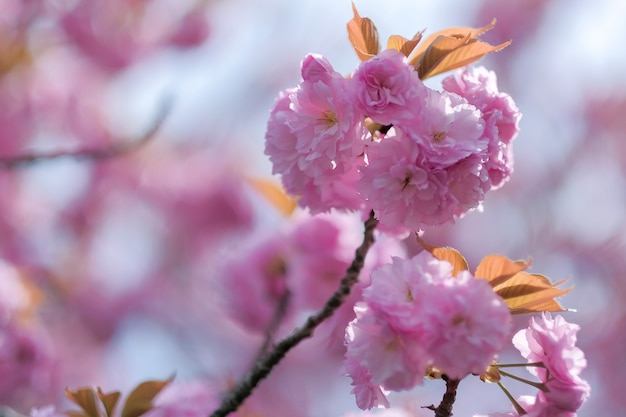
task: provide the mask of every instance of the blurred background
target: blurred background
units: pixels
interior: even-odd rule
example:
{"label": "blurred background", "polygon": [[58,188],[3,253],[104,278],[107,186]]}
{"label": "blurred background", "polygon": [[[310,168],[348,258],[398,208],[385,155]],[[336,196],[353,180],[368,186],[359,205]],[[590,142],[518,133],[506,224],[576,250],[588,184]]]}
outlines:
{"label": "blurred background", "polygon": [[[265,124],[278,92],[298,84],[300,60],[309,52],[324,54],[338,71],[348,75],[359,62],[347,39],[346,24],[352,17],[351,2],[294,0],[0,0],[0,326],[0,402],[22,412],[51,403],[64,407],[63,390],[66,386],[96,385],[125,392],[144,379],[175,377],[181,381],[212,377],[232,384],[254,352],[245,345],[257,339],[225,317],[223,301],[215,284],[222,263],[246,245],[280,229],[288,220],[265,199],[272,168],[263,152]],[[487,195],[483,212],[472,212],[453,225],[425,230],[427,242],[459,248],[473,268],[488,253],[500,253],[514,259],[533,258],[532,272],[543,273],[555,281],[568,277],[575,290],[561,300],[567,320],[580,324],[579,345],[587,355],[588,367],[582,376],[592,385],[592,396],[577,415],[617,417],[626,413],[623,378],[626,374],[626,279],[626,179],[626,108],[625,3],[619,0],[526,0],[440,1],[356,0],[361,16],[373,18],[383,42],[393,33],[409,37],[426,28],[426,34],[451,26],[482,27],[497,17],[497,26],[481,38],[495,45],[512,38],[512,46],[479,62],[497,73],[500,90],[511,94],[522,112],[521,132],[514,144],[515,171],[509,184]],[[510,410],[506,399],[496,387],[478,383],[461,384],[455,416]],[[356,408],[345,379],[334,392],[317,379],[317,389],[306,385],[307,398],[323,395],[323,403],[295,415],[344,415]],[[418,407],[439,401],[441,385],[397,396],[417,416],[433,414]],[[297,380],[295,373],[321,379],[301,357],[275,383]],[[40,159],[36,156],[81,152],[84,157]],[[118,156],[97,159],[89,152],[100,149],[113,150]],[[335,379],[341,371],[329,365],[325,371]],[[518,394],[533,392],[515,384],[510,389]],[[441,81],[441,75],[427,81],[435,89]]]}

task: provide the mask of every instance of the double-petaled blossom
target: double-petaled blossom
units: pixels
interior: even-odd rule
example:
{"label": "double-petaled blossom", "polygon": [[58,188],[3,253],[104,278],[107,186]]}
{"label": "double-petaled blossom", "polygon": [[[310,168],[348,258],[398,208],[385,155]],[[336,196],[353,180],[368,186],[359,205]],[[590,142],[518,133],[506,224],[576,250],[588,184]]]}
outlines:
{"label": "double-petaled blossom", "polygon": [[[346,363],[351,364],[346,369],[349,376],[353,377],[354,393],[360,393],[359,389],[371,392],[373,386],[395,391],[409,389],[421,383],[429,367],[435,367],[454,379],[460,379],[470,373],[481,373],[486,369],[503,347],[510,333],[511,317],[507,306],[485,281],[476,279],[466,270],[454,276],[451,264],[438,259],[425,251],[407,261],[395,257],[391,263],[372,272],[371,284],[363,290],[363,301],[355,307],[357,318],[351,322],[346,331]],[[354,364],[355,360],[366,369],[368,378],[362,384],[364,371]],[[373,403],[357,398],[358,403],[367,403],[369,409]],[[360,372],[354,377],[350,369],[356,369]]]}
{"label": "double-petaled blossom", "polygon": [[517,134],[520,114],[511,97],[498,91],[494,74],[483,69],[465,69],[444,80],[443,91],[437,91],[425,86],[405,57],[396,50],[386,50],[360,64],[347,80],[337,73],[325,58],[309,54],[302,63],[302,82],[295,88],[282,92],[271,113],[266,134],[265,151],[273,164],[273,174],[280,174],[287,193],[299,196],[299,204],[315,213],[332,209],[374,211],[382,229],[400,235],[429,226],[451,222],[473,209],[480,208],[486,192],[502,185],[512,172],[511,142]]}
{"label": "double-petaled blossom", "polygon": [[403,124],[417,117],[422,109],[427,93],[427,89],[419,78],[413,67],[408,64],[404,55],[394,49],[388,49],[369,60],[362,62],[351,77],[351,93],[353,97],[355,107],[364,115],[368,116],[375,122],[385,125],[394,125]]}
{"label": "double-petaled blossom", "polygon": [[538,377],[548,390],[539,391],[535,403],[535,408],[539,407],[555,409],[564,413],[568,412],[575,413],[589,396],[590,390],[589,384],[580,377],[580,373],[586,366],[586,359],[581,349],[576,346],[576,334],[580,328],[578,325],[569,323],[560,315],[553,319],[549,313],[545,313],[540,317],[531,319],[528,328],[520,331],[513,337],[513,344],[530,363],[537,362],[543,363],[543,367],[532,367],[528,370]]}

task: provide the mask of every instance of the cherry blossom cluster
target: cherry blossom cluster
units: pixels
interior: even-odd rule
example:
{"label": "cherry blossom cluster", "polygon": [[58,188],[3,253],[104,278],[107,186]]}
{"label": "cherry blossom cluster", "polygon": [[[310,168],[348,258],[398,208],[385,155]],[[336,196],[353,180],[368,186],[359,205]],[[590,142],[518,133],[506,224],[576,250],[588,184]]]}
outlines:
{"label": "cherry blossom cluster", "polygon": [[[336,289],[350,264],[358,242],[353,240],[360,225],[358,217],[334,212],[312,216],[299,212],[285,230],[278,231],[269,236],[265,234],[239,251],[236,257],[226,259],[219,275],[225,308],[236,321],[250,332],[263,333],[272,323],[280,305],[284,303],[284,310],[280,319],[281,325],[289,332],[297,322],[298,314],[319,309]],[[405,256],[405,250],[396,239],[380,236],[368,255],[365,268],[361,274],[361,282],[367,283],[371,270],[390,261],[392,256]],[[355,317],[352,308],[360,292],[354,291],[352,303],[346,303],[329,322],[333,338],[341,345],[346,324]]]}
{"label": "cherry blossom cluster", "polygon": [[415,69],[399,51],[389,49],[360,64],[349,77],[342,77],[323,56],[309,54],[304,58],[301,68],[302,80],[299,85],[281,92],[271,113],[267,128],[265,152],[273,164],[273,174],[282,174],[282,182],[288,193],[299,196],[299,204],[315,213],[333,208],[347,210],[374,210],[383,230],[406,231],[449,222],[480,206],[487,191],[500,187],[509,178],[513,165],[511,142],[517,136],[520,113],[510,96],[498,91],[495,74],[483,68],[467,67],[443,80],[441,91],[431,89],[420,80]]}
{"label": "cherry blossom cluster", "polygon": [[508,307],[485,280],[475,278],[467,271],[461,271],[454,277],[452,265],[433,256],[427,250],[408,260],[394,258],[392,263],[381,267],[372,273],[371,284],[363,290],[363,301],[355,306],[357,318],[351,322],[346,331],[346,358],[344,364],[348,375],[352,378],[357,405],[364,410],[378,405],[389,406],[384,392],[410,389],[423,382],[424,376],[434,368],[454,379],[461,379],[470,373],[483,374],[510,337],[511,317]]}

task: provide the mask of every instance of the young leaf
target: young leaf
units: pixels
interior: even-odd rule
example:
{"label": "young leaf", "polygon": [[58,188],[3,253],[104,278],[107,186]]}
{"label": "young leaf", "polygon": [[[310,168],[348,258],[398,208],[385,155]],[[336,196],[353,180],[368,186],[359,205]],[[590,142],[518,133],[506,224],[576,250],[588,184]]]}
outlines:
{"label": "young leaf", "polygon": [[413,51],[422,38],[422,32],[418,32],[411,40],[409,40],[399,35],[391,35],[388,39],[387,45],[387,49],[394,49],[400,52],[405,56],[408,57]]}
{"label": "young leaf", "polygon": [[505,42],[499,45],[493,46],[487,43],[476,40],[478,36],[495,26],[495,18],[490,24],[482,28],[448,28],[431,35],[418,47],[409,63],[417,68],[420,79],[424,79],[444,72],[465,66],[480,59],[488,53],[498,51],[509,45],[511,41]]}
{"label": "young leaf", "polygon": [[65,391],[66,397],[76,404],[84,410],[84,415],[88,417],[103,417],[98,406],[96,398],[97,398],[93,388],[87,387],[89,388],[80,388],[76,390],[71,390],[67,387]]}
{"label": "young leaf", "polygon": [[518,261],[512,261],[502,255],[489,255],[482,260],[475,272],[475,277],[479,279],[486,279],[497,294],[501,296],[510,308],[512,314],[517,314],[547,311],[553,312],[564,311],[564,308],[554,299],[570,292],[571,288],[565,290],[557,288],[563,281],[553,284],[543,275],[524,272],[530,266],[530,262]]}
{"label": "young leaf", "polygon": [[159,392],[173,380],[173,377],[163,381],[157,380],[147,381],[140,384],[130,393],[124,405],[121,415],[121,417],[137,417],[152,409],[153,407],[152,401]]}
{"label": "young leaf", "polygon": [[415,66],[419,60],[419,56],[424,53],[434,40],[440,36],[453,37],[463,37],[468,36],[471,38],[476,38],[494,27],[496,23],[496,19],[493,19],[489,25],[481,28],[457,27],[453,27],[441,30],[428,36],[425,41],[421,43],[419,47],[416,49],[414,54],[410,61],[410,64]]}
{"label": "young leaf", "polygon": [[347,25],[348,35],[349,39],[361,61],[365,61],[378,54],[380,48],[378,34],[377,30],[373,22],[368,18],[361,18],[357,11],[356,6],[352,3],[354,18],[349,21]]}
{"label": "young leaf", "polygon": [[106,394],[104,394],[100,388],[97,388],[97,393],[98,397],[104,406],[106,412],[108,417],[113,417],[113,412],[118,400],[119,400],[121,394],[117,391]]}
{"label": "young leaf", "polygon": [[466,260],[458,250],[448,247],[438,247],[427,244],[423,239],[416,234],[416,238],[418,243],[426,250],[430,252],[434,257],[440,260],[446,261],[452,264],[453,270],[453,276],[455,276],[461,271],[469,269],[468,264]]}
{"label": "young leaf", "polygon": [[290,216],[297,206],[296,200],[286,194],[282,187],[269,180],[254,178],[250,178],[248,181],[252,186],[257,191],[264,197],[281,213],[286,216]]}

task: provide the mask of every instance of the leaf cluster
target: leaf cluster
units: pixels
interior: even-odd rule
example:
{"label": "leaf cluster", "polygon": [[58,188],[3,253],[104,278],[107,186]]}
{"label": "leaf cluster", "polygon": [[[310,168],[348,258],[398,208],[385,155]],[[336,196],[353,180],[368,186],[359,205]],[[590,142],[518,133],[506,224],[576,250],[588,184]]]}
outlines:
{"label": "leaf cluster", "polygon": [[[497,45],[491,45],[478,39],[478,37],[495,26],[495,19],[488,25],[481,28],[455,27],[445,29],[434,33],[421,42],[424,31],[420,31],[410,39],[397,35],[391,35],[387,42],[387,49],[395,49],[407,57],[408,61],[418,72],[419,78],[423,80],[438,74],[465,66],[477,61],[489,53],[499,51],[510,45],[511,40]],[[371,19],[361,17],[353,2],[352,6],[354,15],[347,25],[349,40],[358,56],[363,61],[369,60],[380,52],[380,44],[377,28]]]}
{"label": "leaf cluster", "polygon": [[[67,411],[66,414],[70,417],[114,417],[114,412],[121,396],[119,391],[105,393],[98,387],[84,387],[73,390],[66,389],[66,396],[82,409],[78,411]],[[126,399],[121,412],[120,417],[139,417],[154,408],[153,400],[160,391],[173,381],[173,377],[166,380],[152,380],[141,383],[135,388],[131,392]]]}

